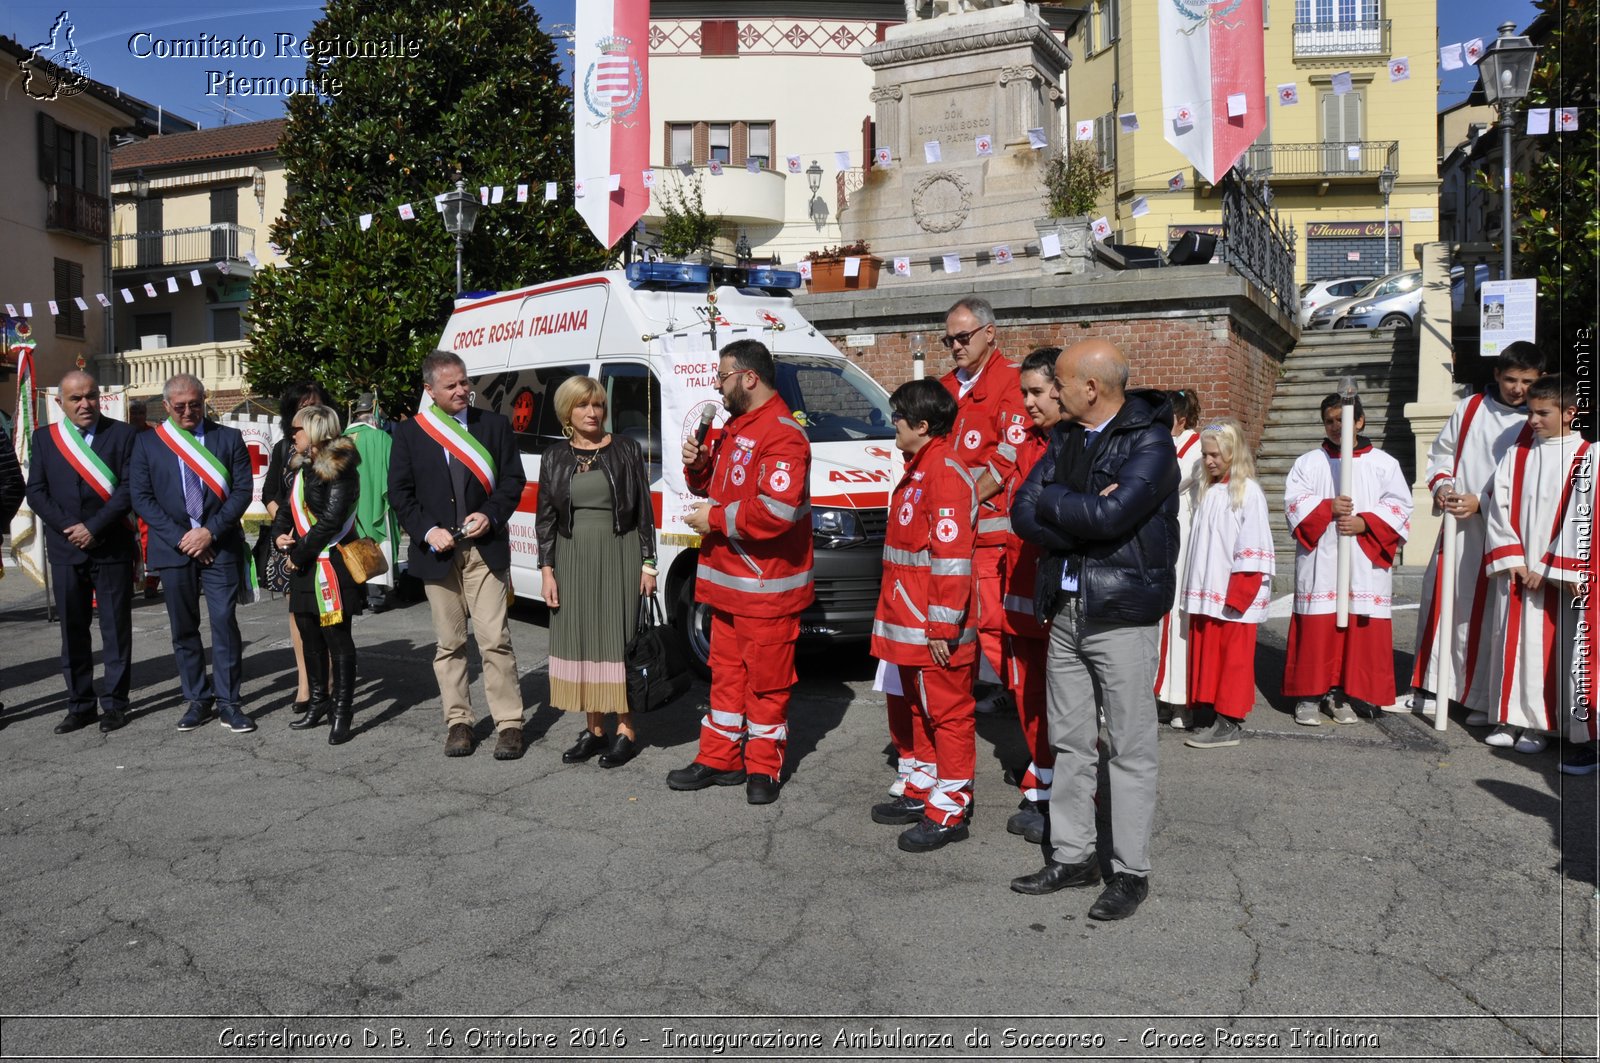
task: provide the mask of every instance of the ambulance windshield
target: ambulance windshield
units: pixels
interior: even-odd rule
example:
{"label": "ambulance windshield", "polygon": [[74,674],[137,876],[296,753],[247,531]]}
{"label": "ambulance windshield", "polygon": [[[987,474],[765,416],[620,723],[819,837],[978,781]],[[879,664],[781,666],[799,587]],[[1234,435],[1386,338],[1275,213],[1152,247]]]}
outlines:
{"label": "ambulance windshield", "polygon": [[887,395],[880,386],[857,367],[840,359],[800,355],[777,354],[776,361],[778,392],[803,425],[812,444],[870,439],[893,439],[895,434]]}

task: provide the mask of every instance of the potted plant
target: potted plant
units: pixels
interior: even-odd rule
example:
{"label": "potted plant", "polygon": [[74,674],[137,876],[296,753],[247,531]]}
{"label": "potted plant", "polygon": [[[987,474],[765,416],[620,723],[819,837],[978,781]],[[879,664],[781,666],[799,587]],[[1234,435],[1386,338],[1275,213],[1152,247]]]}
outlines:
{"label": "potted plant", "polygon": [[[881,259],[871,256],[869,244],[863,240],[834,247],[827,247],[819,251],[811,251],[804,258],[811,263],[812,276],[809,290],[814,293],[875,289],[883,263]],[[854,276],[845,276],[845,258],[859,258],[859,272]]]}
{"label": "potted plant", "polygon": [[709,255],[716,240],[722,235],[725,224],[722,215],[710,215],[704,210],[701,179],[698,175],[691,181],[674,180],[671,186],[662,190],[657,200],[663,220],[660,231],[660,251],[667,258],[680,260]]}
{"label": "potted plant", "polygon": [[1099,199],[1113,179],[1112,171],[1101,168],[1092,150],[1085,148],[1071,152],[1061,151],[1046,162],[1042,176],[1050,217],[1035,220],[1036,229],[1041,238],[1048,233],[1055,233],[1061,241],[1062,254],[1059,258],[1043,259],[1043,268],[1048,273],[1077,273],[1086,270],[1092,257],[1092,240],[1090,228]]}

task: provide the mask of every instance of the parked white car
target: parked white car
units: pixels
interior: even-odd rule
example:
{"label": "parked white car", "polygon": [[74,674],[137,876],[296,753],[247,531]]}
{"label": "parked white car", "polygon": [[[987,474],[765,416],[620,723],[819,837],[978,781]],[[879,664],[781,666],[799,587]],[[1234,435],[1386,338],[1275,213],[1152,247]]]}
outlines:
{"label": "parked white car", "polygon": [[1351,276],[1311,281],[1301,285],[1301,305],[1298,322],[1302,328],[1307,328],[1313,311],[1332,301],[1353,296],[1373,280],[1373,275]]}

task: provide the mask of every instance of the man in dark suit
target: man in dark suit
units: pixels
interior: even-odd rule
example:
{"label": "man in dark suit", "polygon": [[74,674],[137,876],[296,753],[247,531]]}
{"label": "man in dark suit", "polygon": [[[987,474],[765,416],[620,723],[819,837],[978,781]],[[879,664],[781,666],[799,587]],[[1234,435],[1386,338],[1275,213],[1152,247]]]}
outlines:
{"label": "man in dark suit", "polygon": [[508,522],[515,512],[526,481],[509,419],[496,413],[469,407],[471,387],[463,360],[451,351],[434,351],[423,360],[422,374],[431,403],[395,430],[389,475],[389,501],[410,539],[409,571],[424,582],[437,641],[434,664],[447,726],[446,756],[465,756],[474,752],[474,722],[466,660],[467,621],[469,617],[483,664],[485,691],[498,734],[495,759],[515,759],[522,754],[523,706],[508,621],[510,550]]}
{"label": "man in dark suit", "polygon": [[27,488],[28,505],[44,524],[62,639],[62,666],[68,693],[67,714],[54,731],[64,735],[96,722],[91,622],[98,606],[103,646],[104,686],[99,723],[101,732],[115,731],[126,723],[131,677],[132,630],[131,595],[137,545],[131,525],[131,503],[127,475],[136,433],[128,425],[100,414],[100,392],[93,376],[75,369],[61,378],[57,399],[65,419],[34,432]]}
{"label": "man in dark suit", "polygon": [[[137,435],[129,478],[134,511],[150,526],[148,565],[160,572],[183,694],[190,706],[177,725],[180,732],[196,729],[212,717],[213,705],[222,725],[235,732],[251,732],[257,727],[240,705],[242,640],[235,616],[235,603],[247,584],[247,549],[239,522],[253,495],[251,465],[242,434],[205,417],[205,387],[197,377],[183,373],[166,380],[163,391],[168,420],[157,429]],[[205,596],[212,634],[212,670],[208,678],[199,627],[201,594]]]}

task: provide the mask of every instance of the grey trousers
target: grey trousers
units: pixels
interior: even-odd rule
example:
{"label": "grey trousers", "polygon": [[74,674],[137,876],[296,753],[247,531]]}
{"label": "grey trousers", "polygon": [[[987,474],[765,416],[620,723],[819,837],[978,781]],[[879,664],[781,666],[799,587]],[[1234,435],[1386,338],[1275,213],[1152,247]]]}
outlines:
{"label": "grey trousers", "polygon": [[1149,844],[1157,792],[1158,721],[1153,689],[1158,650],[1158,625],[1126,626],[1084,620],[1080,598],[1065,598],[1053,619],[1047,657],[1047,718],[1049,738],[1057,754],[1050,806],[1050,840],[1055,861],[1074,864],[1094,857],[1096,851],[1097,701],[1104,712],[1107,726],[1114,872],[1149,875]]}

